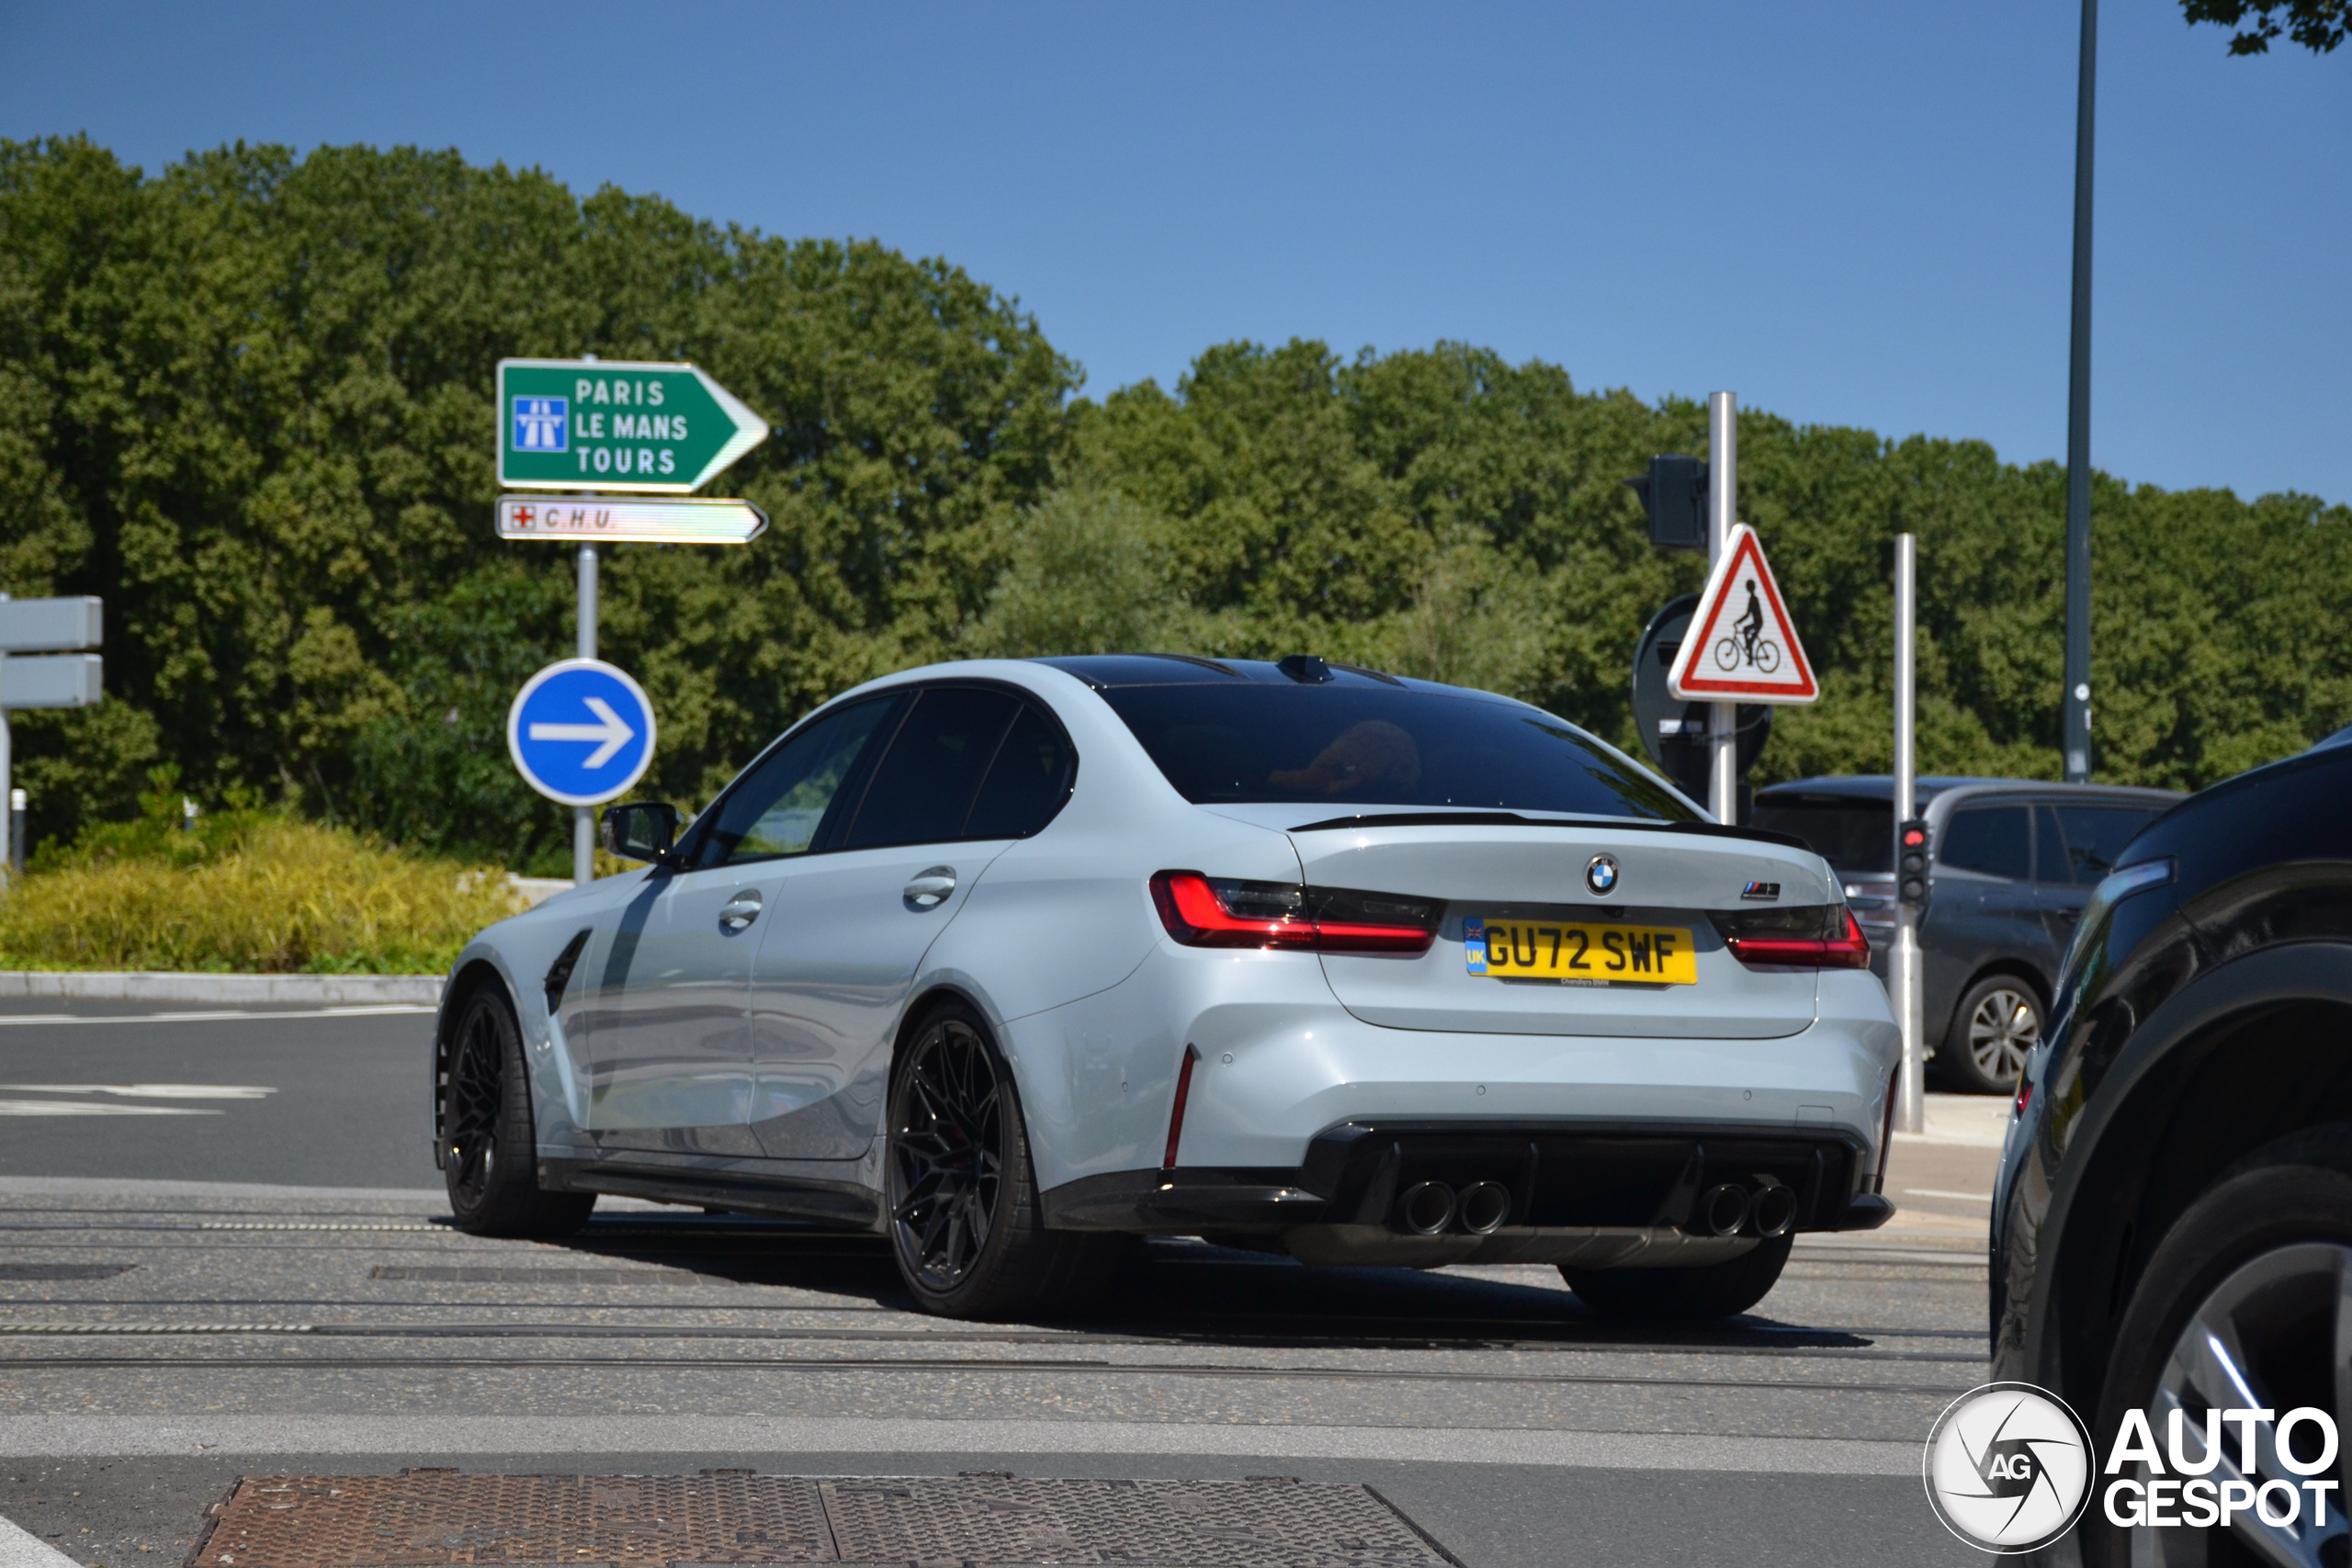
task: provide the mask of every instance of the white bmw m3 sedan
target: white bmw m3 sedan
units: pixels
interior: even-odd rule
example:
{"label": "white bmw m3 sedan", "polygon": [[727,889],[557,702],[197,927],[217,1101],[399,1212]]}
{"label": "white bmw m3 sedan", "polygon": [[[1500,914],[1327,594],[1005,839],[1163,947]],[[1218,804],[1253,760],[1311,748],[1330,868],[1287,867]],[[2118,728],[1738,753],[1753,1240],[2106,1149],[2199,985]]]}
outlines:
{"label": "white bmw m3 sedan", "polygon": [[579,1226],[601,1192],[782,1216],[887,1236],[908,1288],[925,1309],[971,1317],[1070,1310],[1097,1302],[1130,1237],[1162,1233],[1288,1254],[1311,1266],[1550,1262],[1589,1307],[1610,1317],[1712,1317],[1745,1311],[1770,1291],[1799,1231],[1872,1228],[1894,1212],[1880,1191],[1899,1033],[1832,870],[1797,839],[1720,824],[1629,758],[1555,716],[1507,698],[1295,656],[1277,662],[1114,655],[933,665],[868,682],[820,707],[769,748],[690,824],[662,804],[609,807],[605,844],[648,867],[564,894],[481,933],[452,968],[435,1034],[434,1147],[458,1224],[480,1234],[559,1234]]}

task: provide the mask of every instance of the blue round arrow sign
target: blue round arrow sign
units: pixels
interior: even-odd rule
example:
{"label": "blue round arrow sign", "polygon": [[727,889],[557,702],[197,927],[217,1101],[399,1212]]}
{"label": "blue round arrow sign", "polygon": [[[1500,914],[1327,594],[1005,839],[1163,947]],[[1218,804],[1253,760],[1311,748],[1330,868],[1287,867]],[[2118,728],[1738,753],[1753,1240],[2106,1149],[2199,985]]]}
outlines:
{"label": "blue round arrow sign", "polygon": [[650,763],[655,738],[654,714],[646,694],[628,673],[601,660],[571,658],[541,669],[524,684],[510,708],[507,729],[510,754],[526,782],[540,794],[568,806],[594,806],[614,799],[634,786]]}

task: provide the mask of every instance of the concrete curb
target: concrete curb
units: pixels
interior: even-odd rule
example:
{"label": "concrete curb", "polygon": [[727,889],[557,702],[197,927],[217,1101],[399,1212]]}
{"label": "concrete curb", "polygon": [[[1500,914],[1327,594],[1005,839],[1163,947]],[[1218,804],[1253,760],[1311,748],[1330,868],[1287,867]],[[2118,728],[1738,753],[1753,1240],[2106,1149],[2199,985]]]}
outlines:
{"label": "concrete curb", "polygon": [[0,999],[51,998],[64,1000],[188,1002],[230,1005],[279,1004],[318,1006],[334,1005],[438,1004],[446,980],[444,976],[199,974],[196,973],[0,971]]}
{"label": "concrete curb", "polygon": [[1274,1423],[1242,1425],[1069,1419],[967,1419],[618,1414],[590,1422],[569,1416],[469,1417],[423,1413],[356,1416],[189,1414],[181,1416],[0,1415],[0,1456],[28,1458],[155,1456],[190,1453],[299,1455],[809,1454],[831,1465],[847,1454],[1110,1454],[1517,1465],[1555,1468],[1910,1477],[1920,1475],[1920,1440],[1738,1437],[1562,1429],[1320,1426]]}

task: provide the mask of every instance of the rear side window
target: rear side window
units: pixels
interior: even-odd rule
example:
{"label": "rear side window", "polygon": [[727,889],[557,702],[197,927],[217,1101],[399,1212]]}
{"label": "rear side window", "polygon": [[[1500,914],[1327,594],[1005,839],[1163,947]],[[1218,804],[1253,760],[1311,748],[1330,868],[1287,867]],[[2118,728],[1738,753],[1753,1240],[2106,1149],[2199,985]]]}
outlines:
{"label": "rear side window", "polygon": [[895,736],[874,775],[842,847],[848,849],[951,840],[960,838],[983,779],[1022,705],[1006,691],[975,687],[940,687],[924,690]]}
{"label": "rear side window", "polygon": [[899,702],[887,697],[857,704],[811,724],[755,763],[727,795],[710,829],[689,851],[693,865],[703,868],[806,852],[815,845],[829,812],[842,799],[843,786],[859,772],[859,762]]}
{"label": "rear side window", "polygon": [[2064,834],[2065,852],[2075,884],[2093,886],[2110,873],[2126,844],[2159,813],[2154,808],[2100,806],[2063,806],[2056,808],[2059,825]]}
{"label": "rear side window", "polygon": [[1295,803],[1304,807],[1374,806],[1468,809],[1527,809],[1679,821],[1697,818],[1668,788],[1564,722],[1524,706],[1487,699],[1404,690],[1227,683],[1111,688],[1100,692],[1178,791],[1193,803]]}
{"label": "rear side window", "polygon": [[2030,843],[2029,808],[2022,805],[1964,807],[1955,812],[1945,827],[1935,858],[1939,864],[2021,881],[2030,875]]}
{"label": "rear side window", "polygon": [[2035,826],[2034,881],[2044,884],[2064,885],[2074,880],[2054,807],[2044,805],[2034,807]]}
{"label": "rear side window", "polygon": [[1893,806],[1838,800],[1801,800],[1759,802],[1753,812],[1753,826],[1800,838],[1840,873],[1863,874],[1893,872]]}
{"label": "rear side window", "polygon": [[1074,781],[1075,759],[1059,728],[1033,706],[1024,704],[989,767],[961,835],[967,839],[1023,838],[1039,830],[1056,815],[1069,796]]}

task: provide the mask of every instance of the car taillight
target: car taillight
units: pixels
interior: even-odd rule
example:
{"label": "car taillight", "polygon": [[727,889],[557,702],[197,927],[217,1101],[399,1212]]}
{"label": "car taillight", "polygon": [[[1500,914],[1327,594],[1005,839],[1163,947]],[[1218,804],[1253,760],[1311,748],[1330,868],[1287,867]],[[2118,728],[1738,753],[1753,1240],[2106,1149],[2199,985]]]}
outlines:
{"label": "car taillight", "polygon": [[1712,918],[1734,955],[1751,966],[1825,968],[1865,968],[1870,963],[1870,944],[1849,908],[1843,904],[1717,913]]}
{"label": "car taillight", "polygon": [[1152,877],[1149,889],[1163,923],[1172,938],[1189,946],[1419,953],[1430,948],[1443,911],[1441,903],[1381,894],[1209,877],[1195,871],[1163,872]]}

